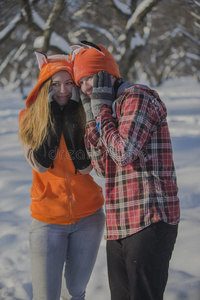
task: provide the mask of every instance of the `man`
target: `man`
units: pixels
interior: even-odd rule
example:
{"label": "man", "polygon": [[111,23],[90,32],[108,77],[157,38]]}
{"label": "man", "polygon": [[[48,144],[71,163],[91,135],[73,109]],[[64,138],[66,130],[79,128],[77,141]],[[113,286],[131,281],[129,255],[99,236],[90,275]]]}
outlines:
{"label": "man", "polygon": [[80,45],[72,45],[72,58],[74,62],[74,75],[76,84],[81,87],[82,94],[81,98],[85,110],[87,122],[85,139],[86,147],[96,173],[105,178],[106,218],[107,259],[109,282],[112,300],[162,300],[168,277],[169,263],[176,239],[179,219],[179,200],[177,195],[178,191],[172,153],[171,142],[166,118],[167,114],[166,109],[157,92],[141,85],[134,85],[124,81],[120,76],[118,67],[112,55],[102,46],[83,41]]}

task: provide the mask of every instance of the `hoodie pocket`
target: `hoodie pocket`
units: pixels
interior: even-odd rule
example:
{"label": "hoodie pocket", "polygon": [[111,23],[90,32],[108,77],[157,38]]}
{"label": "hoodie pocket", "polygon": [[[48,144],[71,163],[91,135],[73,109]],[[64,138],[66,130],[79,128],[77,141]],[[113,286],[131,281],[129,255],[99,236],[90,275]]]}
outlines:
{"label": "hoodie pocket", "polygon": [[53,217],[69,216],[71,211],[71,203],[69,200],[69,192],[67,188],[67,183],[65,179],[60,178],[57,180],[58,179],[49,180],[46,184],[43,190],[42,190],[38,187],[33,186],[31,189],[32,207],[37,213],[41,213],[46,216]]}

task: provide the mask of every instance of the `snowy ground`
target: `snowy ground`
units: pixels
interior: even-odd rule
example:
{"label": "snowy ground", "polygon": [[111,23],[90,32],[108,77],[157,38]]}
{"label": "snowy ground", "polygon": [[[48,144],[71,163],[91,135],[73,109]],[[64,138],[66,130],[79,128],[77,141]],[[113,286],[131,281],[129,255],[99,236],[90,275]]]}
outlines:
{"label": "snowy ground", "polygon": [[[181,219],[178,238],[170,265],[169,279],[165,295],[165,300],[199,300],[200,290],[200,85],[192,78],[181,79],[169,81],[157,90],[168,108],[168,117],[173,145],[175,162],[179,186],[179,194],[181,202]],[[29,225],[31,221],[29,209],[30,201],[29,191],[32,183],[32,174],[31,169],[23,157],[17,137],[19,112],[25,106],[18,92],[7,92],[0,90],[0,97],[0,198],[0,300],[32,300],[32,292],[30,270],[28,237]],[[102,241],[98,257],[87,291],[86,300],[110,300],[107,276],[105,249],[105,240]],[[98,183],[104,187],[104,181],[92,173]]]}

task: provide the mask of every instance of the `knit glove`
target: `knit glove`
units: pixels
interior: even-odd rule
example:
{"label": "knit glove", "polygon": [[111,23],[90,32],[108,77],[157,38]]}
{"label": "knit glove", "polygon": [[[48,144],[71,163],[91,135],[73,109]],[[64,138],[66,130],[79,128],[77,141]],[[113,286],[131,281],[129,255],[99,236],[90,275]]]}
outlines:
{"label": "knit glove", "polygon": [[94,120],[94,117],[92,112],[91,103],[91,99],[81,91],[80,92],[80,96],[81,100],[86,116],[86,123],[88,123],[90,121]]}
{"label": "knit glove", "polygon": [[63,112],[59,105],[58,104],[54,99],[53,101],[51,101],[49,105],[50,105],[51,114],[53,121],[55,131],[59,137],[61,131],[62,131],[63,116]]}
{"label": "knit glove", "polygon": [[72,93],[71,100],[76,101],[74,102],[79,102],[80,98],[80,96],[79,89],[76,85],[72,87]]}
{"label": "knit glove", "polygon": [[48,102],[52,102],[53,100],[53,96],[55,92],[54,91],[51,87],[49,90],[48,97]]}
{"label": "knit glove", "polygon": [[103,105],[106,104],[109,106],[112,106],[112,104],[115,99],[114,89],[113,89],[111,80],[111,76],[105,71],[100,71],[99,73],[94,75],[93,84],[93,88],[91,100],[91,105],[93,114],[95,118],[100,114],[100,110]]}

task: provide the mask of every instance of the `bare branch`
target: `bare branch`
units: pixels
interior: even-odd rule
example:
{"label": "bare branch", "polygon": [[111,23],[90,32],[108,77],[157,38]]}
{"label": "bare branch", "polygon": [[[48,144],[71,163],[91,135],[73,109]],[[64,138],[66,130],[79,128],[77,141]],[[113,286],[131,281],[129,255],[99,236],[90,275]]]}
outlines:
{"label": "bare branch", "polygon": [[8,26],[5,27],[0,33],[0,42],[3,43],[11,34],[16,28],[19,23],[23,23],[22,22],[21,14],[17,14],[19,15],[16,15],[8,25]]}
{"label": "bare branch", "polygon": [[23,20],[26,24],[26,26],[33,32],[37,32],[35,33],[41,32],[41,28],[38,25],[34,20],[33,14],[33,10],[29,1],[30,0],[21,0],[21,6],[23,18]]}
{"label": "bare branch", "polygon": [[47,52],[49,46],[51,35],[55,28],[54,26],[57,20],[59,15],[63,9],[65,4],[65,0],[57,0],[55,3],[51,13],[50,14],[48,19],[46,23],[46,28],[44,32],[44,41],[43,46],[41,50],[45,52]]}
{"label": "bare branch", "polygon": [[29,4],[29,0],[21,0],[21,7],[23,11],[24,9],[24,21],[28,24],[32,24],[33,22],[31,7],[30,2]]}
{"label": "bare branch", "polygon": [[133,7],[132,9],[126,4],[125,4],[119,0],[113,0],[113,4],[114,4],[117,10],[119,10],[119,12],[124,14],[127,15],[131,15],[131,14]]}
{"label": "bare branch", "polygon": [[154,6],[158,2],[161,0],[143,0],[137,7],[136,9],[127,23],[126,28],[127,31],[131,29],[131,28],[135,28],[135,27],[141,19],[145,17],[147,13],[151,11],[152,6]]}

